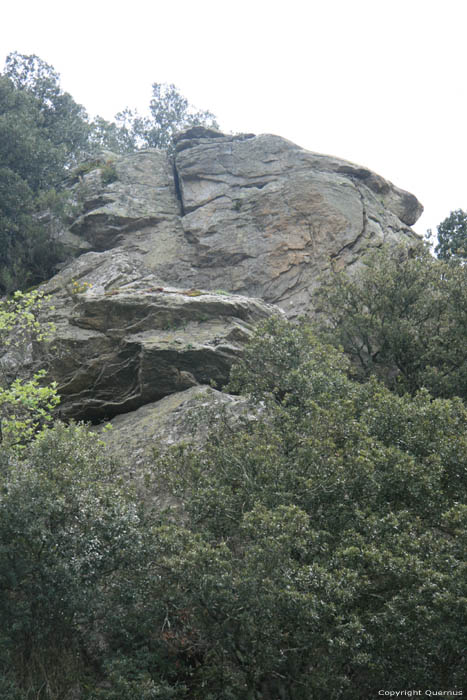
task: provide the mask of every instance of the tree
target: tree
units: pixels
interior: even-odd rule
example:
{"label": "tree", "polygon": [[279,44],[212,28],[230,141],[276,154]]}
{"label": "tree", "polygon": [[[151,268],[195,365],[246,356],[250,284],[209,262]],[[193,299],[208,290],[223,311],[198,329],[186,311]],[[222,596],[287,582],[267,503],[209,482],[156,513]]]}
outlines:
{"label": "tree", "polygon": [[181,448],[157,466],[162,484],[169,482],[181,504],[178,516],[190,534],[183,542],[173,525],[165,534],[165,548],[158,547],[158,561],[169,587],[157,593],[167,602],[172,644],[179,663],[191,656],[194,667],[190,697],[260,698],[367,700],[378,688],[397,687],[440,686],[460,689],[464,681],[462,629],[466,622],[465,598],[467,591],[462,559],[465,542],[462,529],[467,513],[467,413],[461,401],[433,400],[427,392],[399,397],[374,380],[363,384],[348,379],[343,357],[332,348],[321,345],[306,325],[292,326],[274,319],[262,326],[234,372],[230,389],[248,391],[258,414],[233,427],[226,421],[216,428],[203,449]]}
{"label": "tree", "polygon": [[55,234],[58,227],[66,225],[67,211],[66,181],[71,169],[90,156],[97,158],[101,149],[108,149],[120,153],[130,153],[140,148],[153,147],[170,150],[174,132],[192,124],[217,125],[211,112],[194,110],[173,85],[154,84],[149,118],[127,108],[116,117],[116,124],[98,116],[90,123],[86,110],[61,88],[59,75],[51,65],[34,55],[24,55],[14,52],[7,56],[4,73],[0,75],[0,294],[9,293],[18,288],[24,289],[37,284],[51,276],[64,254]]}
{"label": "tree", "polygon": [[[7,56],[5,72],[0,76],[0,294],[34,285],[53,274],[54,267],[63,255],[53,234],[51,221],[63,215],[66,197],[63,191],[63,180],[67,169],[81,158],[88,144],[89,132],[86,113],[68,94],[61,91],[58,76],[52,67],[35,56],[24,56],[14,53]],[[43,214],[47,210],[52,214],[48,217]]]}
{"label": "tree", "polygon": [[84,108],[75,102],[70,94],[62,91],[60,84],[60,77],[53,67],[35,55],[23,55],[16,52],[9,54],[6,59],[4,75],[11,80],[15,90],[25,93],[34,98],[40,113],[40,127],[49,142],[58,149],[59,162],[54,164],[53,159],[49,164],[49,175],[54,185],[59,184],[63,177],[63,168],[72,166],[80,161],[89,151],[89,129],[88,116]]}
{"label": "tree", "polygon": [[56,383],[44,384],[45,370],[35,371],[31,379],[27,380],[17,377],[12,381],[9,376],[8,367],[11,353],[22,358],[29,344],[46,340],[52,329],[49,325],[45,327],[40,325],[39,318],[40,310],[44,302],[44,296],[39,292],[22,293],[18,291],[10,299],[0,302],[0,344],[4,352],[0,365],[0,443],[17,450],[23,449],[26,443],[51,424],[53,412],[59,402]]}
{"label": "tree", "polygon": [[94,150],[107,150],[117,154],[133,153],[136,149],[136,143],[131,133],[125,125],[118,125],[117,123],[108,121],[97,115],[91,123],[91,140]]}
{"label": "tree", "polygon": [[408,391],[413,394],[423,386],[436,396],[456,396],[467,397],[467,278],[465,268],[434,259],[422,244],[411,248],[383,249],[367,256],[361,269],[351,275],[343,272],[333,273],[316,293],[315,304],[321,315],[319,327],[321,335],[334,345],[341,345],[351,359],[354,376],[364,380],[373,374],[384,380],[390,388],[402,393]]}
{"label": "tree", "polygon": [[120,130],[120,139],[123,150],[134,150],[140,148],[158,148],[171,151],[174,133],[190,126],[201,125],[212,128],[219,128],[214,115],[208,111],[195,110],[173,84],[153,83],[152,88],[152,96],[149,107],[150,117],[141,116],[134,110],[126,109],[116,115],[116,121]]}
{"label": "tree", "polygon": [[[203,447],[184,445],[158,457],[144,478],[144,499],[134,483],[83,427],[58,425],[31,443],[21,454],[0,448],[0,689],[7,700],[19,700],[31,696],[46,700],[75,695],[87,700],[250,698],[297,700],[367,700],[378,688],[393,687],[441,687],[459,690],[465,680],[464,647],[467,589],[463,562],[467,516],[467,412],[461,400],[433,400],[425,390],[412,397],[395,395],[373,378],[364,384],[349,379],[346,358],[335,348],[323,345],[304,322],[294,326],[274,318],[261,326],[233,373],[230,389],[249,393],[251,405],[235,424],[221,418]],[[150,495],[171,490],[177,505],[155,511]]]}
{"label": "tree", "polygon": [[444,260],[463,261],[467,259],[467,212],[460,209],[454,211],[442,222],[438,225],[437,230],[438,244],[435,249],[435,251],[439,259]]}
{"label": "tree", "polygon": [[99,440],[82,426],[56,424],[54,428],[43,433],[20,454],[0,447],[0,666],[0,688],[5,699],[33,697],[52,700],[78,691],[82,684],[83,698],[92,670],[95,688],[98,682],[104,630],[108,625],[111,605],[131,605],[132,590],[124,585],[128,578],[138,581],[137,573],[147,557],[145,524],[142,512],[128,485],[120,481],[115,461],[104,454]]}

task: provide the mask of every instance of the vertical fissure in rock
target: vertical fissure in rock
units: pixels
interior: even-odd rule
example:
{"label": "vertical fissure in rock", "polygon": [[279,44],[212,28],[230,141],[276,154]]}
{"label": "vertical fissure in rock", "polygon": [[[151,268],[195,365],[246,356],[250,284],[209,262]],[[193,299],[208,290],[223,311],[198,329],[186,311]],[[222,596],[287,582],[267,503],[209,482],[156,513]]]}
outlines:
{"label": "vertical fissure in rock", "polygon": [[181,216],[185,216],[185,211],[181,189],[180,181],[178,172],[176,164],[176,159],[173,155],[172,164],[174,181],[175,189],[176,196],[179,202],[180,206],[180,210]]}

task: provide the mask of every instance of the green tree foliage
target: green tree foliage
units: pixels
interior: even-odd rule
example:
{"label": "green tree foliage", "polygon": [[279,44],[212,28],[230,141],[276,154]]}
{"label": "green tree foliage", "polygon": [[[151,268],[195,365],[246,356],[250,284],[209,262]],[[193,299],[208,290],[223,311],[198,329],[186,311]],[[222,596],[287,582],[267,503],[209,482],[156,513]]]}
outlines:
{"label": "green tree foliage", "polygon": [[53,229],[66,224],[67,197],[65,187],[68,174],[85,158],[98,156],[101,149],[109,149],[118,153],[128,153],[140,148],[153,147],[170,150],[174,132],[184,127],[195,124],[216,125],[212,113],[194,110],[173,85],[154,84],[149,117],[143,117],[128,108],[116,116],[116,124],[97,116],[91,123],[84,108],[75,102],[71,95],[61,90],[59,74],[52,67],[37,56],[12,53],[7,58],[4,72],[0,76],[0,294],[35,285],[52,275],[63,254]]}
{"label": "green tree foliage", "polygon": [[249,391],[259,411],[257,419],[232,426],[226,421],[201,450],[182,450],[166,462],[164,474],[182,503],[183,520],[192,537],[160,557],[171,587],[171,635],[179,660],[191,656],[196,675],[191,697],[325,700],[330,697],[366,700],[381,688],[407,687],[461,687],[465,679],[462,633],[466,620],[467,589],[463,557],[467,475],[467,412],[460,400],[434,400],[424,391],[412,398],[397,396],[374,380],[362,385],[347,379],[344,358],[333,348],[321,345],[305,326],[291,327],[275,320],[262,327],[233,375],[232,389]]}
{"label": "green tree foliage", "polygon": [[61,190],[65,169],[81,158],[88,142],[89,130],[84,109],[75,103],[69,94],[62,92],[58,76],[52,67],[35,56],[23,56],[16,53],[8,55],[4,72],[0,77],[0,294],[36,284],[51,275],[55,265],[61,257],[61,251],[52,234],[53,218],[63,214],[65,198]]}
{"label": "green tree foliage", "polygon": [[133,153],[136,149],[136,145],[129,132],[125,127],[114,122],[110,122],[97,115],[91,123],[91,139],[94,149],[107,150],[117,154]]}
{"label": "green tree foliage", "polygon": [[[8,370],[9,354],[23,358],[25,349],[30,343],[45,341],[52,328],[48,326],[44,328],[39,322],[39,314],[44,301],[43,295],[38,291],[23,293],[17,291],[10,299],[0,302],[0,345],[4,352],[0,366],[0,442],[15,449],[23,449],[25,444],[51,423],[53,411],[59,402],[56,383],[44,384],[45,370],[36,371],[29,381],[17,377],[11,382]],[[14,366],[19,367],[16,360]]]}
{"label": "green tree foliage", "polygon": [[462,261],[467,260],[467,212],[460,209],[454,211],[442,222],[437,226],[437,233],[438,243],[435,249],[436,254],[440,260],[447,260]]}
{"label": "green tree foliage", "polygon": [[10,79],[17,91],[35,98],[41,116],[38,125],[47,139],[55,148],[56,163],[52,157],[48,172],[45,168],[45,175],[51,179],[53,184],[58,184],[63,177],[63,168],[77,163],[89,150],[89,132],[88,115],[82,106],[76,103],[70,94],[62,91],[60,84],[60,76],[51,65],[34,55],[22,55],[15,52],[8,55],[6,60],[4,76]]}
{"label": "green tree foliage", "polygon": [[[95,675],[99,667],[99,645],[106,641],[98,636],[105,630],[108,604],[116,604],[113,589],[115,577],[120,576],[120,589],[129,571],[136,578],[145,538],[137,502],[131,499],[117,474],[115,464],[103,454],[97,438],[78,426],[66,427],[60,424],[45,432],[19,455],[3,448],[0,458],[0,617],[0,671],[4,684],[21,698],[62,698],[80,685],[92,668]],[[127,589],[127,604],[131,607],[131,591]]]}
{"label": "green tree foliage", "polygon": [[358,378],[365,379],[374,374],[383,379],[390,388],[401,393],[408,391],[412,393],[425,386],[433,395],[443,397],[460,396],[467,399],[467,276],[465,268],[434,259],[424,245],[411,248],[384,249],[367,256],[364,267],[355,274],[334,273],[316,294],[315,302],[322,314],[320,328],[322,335],[335,345],[342,346],[351,359],[353,372]]}
{"label": "green tree foliage", "polygon": [[[249,393],[252,405],[236,422],[221,418],[203,448],[180,447],[157,459],[145,482],[144,499],[84,428],[58,426],[44,433],[20,454],[0,450],[0,615],[2,691],[6,700],[56,700],[73,694],[87,700],[180,699],[297,700],[366,700],[382,688],[432,687],[461,688],[466,679],[464,662],[467,589],[464,555],[467,518],[467,412],[461,400],[432,399],[424,390],[413,397],[396,395],[374,379],[364,384],[348,379],[347,360],[339,351],[318,341],[307,326],[272,320],[262,325],[233,374],[231,389]],[[179,506],[155,512],[149,494],[173,493]]]}
{"label": "green tree foliage", "polygon": [[173,84],[153,83],[152,88],[152,96],[149,107],[150,116],[141,116],[137,111],[127,108],[115,116],[116,124],[106,122],[99,117],[94,123],[94,133],[102,146],[118,152],[131,152],[141,148],[156,148],[171,151],[173,139],[176,132],[188,127],[198,125],[214,128],[219,128],[214,115],[208,111],[195,110]]}

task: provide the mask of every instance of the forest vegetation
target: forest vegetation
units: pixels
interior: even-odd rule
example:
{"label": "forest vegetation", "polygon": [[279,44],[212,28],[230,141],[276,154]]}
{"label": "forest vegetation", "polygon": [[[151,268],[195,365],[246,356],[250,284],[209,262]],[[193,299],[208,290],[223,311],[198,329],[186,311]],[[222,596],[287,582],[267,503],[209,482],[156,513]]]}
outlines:
{"label": "forest vegetation", "polygon": [[149,147],[170,150],[174,132],[191,125],[217,126],[213,113],[195,110],[173,85],[153,83],[148,117],[128,108],[117,114],[113,123],[98,116],[91,120],[83,107],[75,102],[71,95],[61,90],[59,77],[54,68],[37,57],[12,53],[7,58],[4,72],[0,76],[0,294],[31,287],[50,277],[63,254],[54,232],[54,227],[66,224],[69,206],[67,184],[74,171],[83,160],[95,157],[104,149],[122,154]]}
{"label": "forest vegetation", "polygon": [[[467,283],[466,270],[467,214],[457,210],[440,225],[435,258],[426,244],[374,251],[354,275],[336,271],[316,292],[317,317],[292,323],[273,318],[262,324],[234,368],[226,390],[249,397],[250,407],[234,424],[227,414],[218,415],[204,444],[189,441],[167,451],[156,451],[145,472],[132,480],[124,463],[107,452],[98,436],[85,425],[54,421],[58,387],[45,384],[43,374],[9,384],[0,376],[0,698],[19,700],[369,700],[381,689],[441,689],[459,693],[466,684],[467,570],[465,558],[467,515]],[[39,323],[41,293],[24,290],[50,275],[62,253],[50,241],[53,216],[66,220],[66,177],[84,157],[103,148],[125,152],[149,146],[169,149],[174,130],[190,123],[216,124],[212,113],[193,111],[174,86],[154,85],[149,118],[125,109],[113,123],[90,118],[60,87],[57,72],[38,58],[12,54],[0,79],[0,291],[0,342],[4,351],[27,336],[46,343],[50,330]],[[167,493],[167,506],[155,508],[151,493]]]}

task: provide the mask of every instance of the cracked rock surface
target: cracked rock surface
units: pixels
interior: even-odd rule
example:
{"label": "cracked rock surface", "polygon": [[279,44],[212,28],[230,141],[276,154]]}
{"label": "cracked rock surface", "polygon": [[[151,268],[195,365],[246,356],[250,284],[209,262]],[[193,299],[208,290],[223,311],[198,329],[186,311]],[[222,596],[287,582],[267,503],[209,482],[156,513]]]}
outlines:
{"label": "cracked rock surface", "polygon": [[371,171],[341,160],[309,152],[280,137],[270,135],[237,137],[208,134],[205,138],[199,130],[197,134],[189,132],[179,138],[175,160],[183,212],[182,223],[187,240],[192,243],[199,283],[210,283],[237,293],[258,296],[283,308],[289,317],[310,311],[312,291],[320,275],[332,265],[342,268],[355,263],[368,248],[412,238],[414,234],[409,227],[421,214],[422,208],[414,196],[399,189]]}
{"label": "cracked rock surface", "polygon": [[[338,159],[307,151],[282,138],[270,135],[225,135],[211,129],[194,127],[178,135],[173,159],[154,149],[123,156],[107,153],[71,181],[77,214],[61,237],[76,257],[42,288],[52,296],[47,318],[55,323],[55,335],[46,355],[36,348],[28,365],[48,366],[49,378],[59,382],[62,416],[99,422],[117,416],[151,405],[151,416],[168,397],[214,381],[220,388],[226,383],[230,367],[260,319],[283,312],[290,318],[313,311],[313,291],[325,271],[355,266],[369,248],[417,238],[411,227],[423,210],[417,199],[365,168]],[[8,372],[14,372],[13,360],[9,358]]]}
{"label": "cracked rock surface", "polygon": [[80,257],[43,287],[51,296],[51,307],[47,312],[47,320],[54,324],[55,330],[45,356],[37,347],[35,363],[48,366],[48,378],[57,382],[61,398],[61,417],[97,421],[104,420],[196,385],[214,382],[221,388],[228,380],[230,367],[260,320],[279,314],[280,310],[257,299],[193,289],[162,287],[156,277],[137,264],[121,250],[111,257],[105,254],[91,253]]}
{"label": "cracked rock surface", "polygon": [[73,236],[90,250],[114,255],[118,251],[125,251],[130,258],[158,277],[161,284],[192,286],[257,297],[279,305],[290,318],[312,310],[312,294],[319,277],[332,266],[339,269],[354,265],[369,248],[392,242],[410,241],[415,235],[410,226],[421,216],[422,208],[416,198],[367,169],[339,159],[309,152],[278,136],[245,134],[227,136],[211,129],[195,127],[179,134],[173,164],[161,151],[149,150],[126,156],[111,156],[118,179],[104,185],[98,168],[84,176],[76,188],[82,211],[71,225],[67,236]]}

